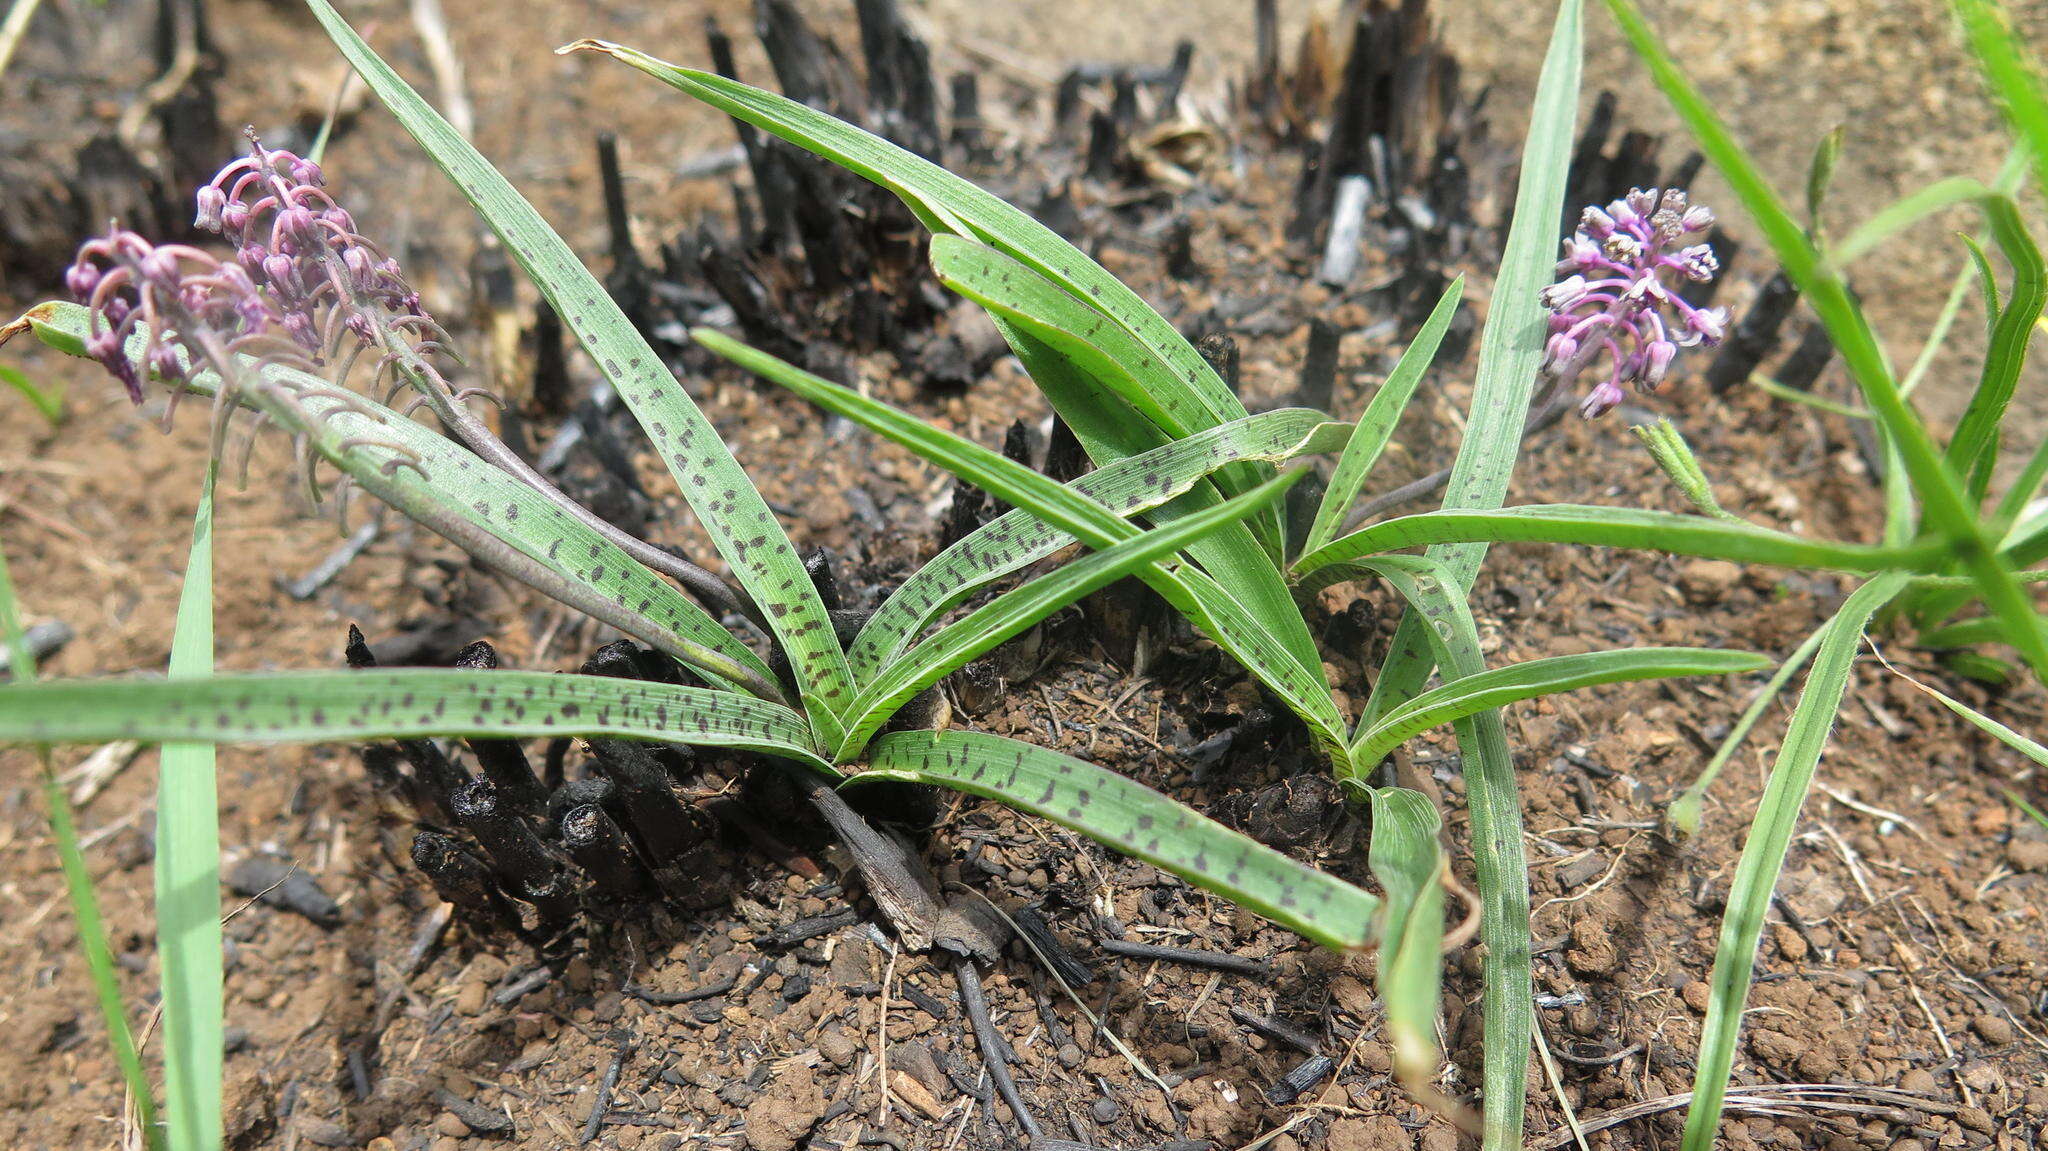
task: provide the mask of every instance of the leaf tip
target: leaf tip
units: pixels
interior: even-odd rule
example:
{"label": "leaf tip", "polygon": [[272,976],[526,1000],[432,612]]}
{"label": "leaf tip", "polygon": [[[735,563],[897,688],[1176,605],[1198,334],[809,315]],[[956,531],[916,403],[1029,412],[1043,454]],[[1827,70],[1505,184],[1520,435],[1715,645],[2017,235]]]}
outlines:
{"label": "leaf tip", "polygon": [[584,51],[593,51],[617,57],[619,53],[618,45],[601,39],[585,37],[559,47],[554,50],[555,55],[567,55]]}

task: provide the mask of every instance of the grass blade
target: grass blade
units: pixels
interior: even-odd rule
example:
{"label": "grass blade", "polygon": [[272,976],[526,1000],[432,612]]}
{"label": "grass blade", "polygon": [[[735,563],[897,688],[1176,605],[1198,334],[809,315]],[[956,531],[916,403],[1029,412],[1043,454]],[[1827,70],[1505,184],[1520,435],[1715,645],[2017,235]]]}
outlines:
{"label": "grass blade", "polygon": [[356,34],[326,0],[305,0],[332,40],[376,95],[467,198],[590,354],[635,416],[727,565],[764,611],[798,681],[807,715],[827,743],[838,735],[838,713],[852,701],[852,682],[825,608],[784,530],[709,422],[598,281],[523,197]]}
{"label": "grass blade", "polygon": [[1823,629],[1814,660],[1754,818],[1731,887],[1720,934],[1683,1142],[1684,1151],[1711,1151],[1715,1146],[1763,921],[1818,761],[1828,739],[1847,684],[1862,632],[1873,614],[1906,587],[1908,576],[1887,572],[1857,588]]}
{"label": "grass blade", "polygon": [[[1927,694],[1957,715],[2042,767],[2048,767],[2048,748],[1991,717],[1894,666],[1879,651],[1878,657],[1885,667],[1914,687]],[[2036,819],[2041,819],[2040,813],[2015,796],[2016,801]]]}
{"label": "grass blade", "polygon": [[1323,945],[1346,951],[1372,943],[1381,902],[1364,890],[1298,862],[1129,779],[1080,760],[999,736],[955,731],[890,733],[877,739],[870,749],[869,766],[849,780],[848,787],[879,780],[928,783],[987,797],[1050,820],[1233,901]]}
{"label": "grass blade", "polygon": [[2030,58],[2024,43],[2001,4],[1993,0],[1951,0],[1982,71],[2019,143],[2032,155],[2039,182],[2048,187],[2048,97],[2037,64]]}
{"label": "grass blade", "polygon": [[724,691],[597,676],[505,670],[488,673],[423,669],[237,674],[180,680],[123,679],[56,681],[0,688],[0,742],[59,743],[132,739],[149,742],[196,740],[261,743],[347,741],[423,736],[537,737],[598,735],[745,749],[827,766],[809,747],[811,737],[802,716],[784,707]]}
{"label": "grass blade", "polygon": [[1339,568],[1357,558],[1413,546],[1471,542],[1538,542],[1638,549],[1787,567],[1869,572],[1897,567],[1925,568],[1944,564],[1950,553],[1942,540],[1929,539],[1900,548],[1812,540],[1745,523],[1648,510],[1560,504],[1519,506],[1495,511],[1449,510],[1400,517],[1369,526],[1337,540],[1297,562],[1300,579],[1312,586],[1328,582],[1325,569]]}
{"label": "grass blade", "polygon": [[1406,740],[1430,728],[1461,720],[1478,712],[1549,694],[1605,684],[1685,676],[1736,674],[1768,667],[1771,661],[1754,653],[1692,647],[1654,647],[1597,652],[1535,659],[1463,676],[1422,694],[1389,711],[1354,739],[1352,760],[1362,771],[1370,768]]}
{"label": "grass blade", "polygon": [[842,762],[850,759],[904,702],[952,671],[1016,635],[1053,612],[1124,577],[1153,567],[1189,546],[1190,541],[1273,504],[1303,473],[1292,471],[1252,491],[1084,557],[1007,592],[923,640],[886,664],[865,687],[850,720],[847,737],[834,758]]}
{"label": "grass blade", "polygon": [[1351,439],[1339,460],[1300,551],[1309,554],[1333,539],[1389,440],[1424,373],[1428,370],[1462,299],[1464,278],[1461,273],[1447,288],[1358,421]]}
{"label": "grass blade", "polygon": [[[215,746],[207,742],[175,742],[161,747],[157,801],[155,884],[164,1046],[165,1110],[171,1151],[218,1151],[223,1142],[222,1095],[224,1052],[223,951],[219,873],[219,841]],[[175,678],[210,678],[214,669],[213,557],[212,537],[216,467],[209,465],[202,487],[172,641],[168,674]]]}
{"label": "grass blade", "polygon": [[1922,505],[1925,521],[1948,540],[1964,570],[1975,578],[1987,604],[2010,625],[2036,675],[2048,680],[2048,642],[2036,626],[2033,607],[2009,569],[1999,559],[1960,482],[1927,429],[1901,393],[1867,319],[1836,270],[1821,257],[1766,178],[1672,58],[1631,0],[1604,0],[1619,26],[1709,160],[1719,169],[1830,336],[1874,416],[1886,430]]}
{"label": "grass blade", "polygon": [[53,384],[48,389],[40,388],[33,383],[25,372],[10,366],[0,365],[0,383],[5,383],[24,397],[53,428],[62,426],[64,411],[64,404],[61,386]]}
{"label": "grass blade", "polygon": [[[51,769],[47,746],[39,748],[42,787],[53,839],[59,858],[83,953],[116,1064],[122,1074],[148,1151],[164,1151],[164,1132],[158,1121],[152,1088],[146,1076],[123,1003],[109,939],[82,851],[68,795]],[[0,689],[0,701],[17,692],[37,690],[35,660],[24,635],[16,597],[4,550],[0,550],[0,636],[9,648],[15,684]]]}
{"label": "grass blade", "polygon": [[[264,365],[263,374],[303,396],[267,411],[282,427],[303,433],[328,462],[349,473],[360,485],[471,552],[563,602],[652,645],[716,680],[741,684],[762,697],[779,700],[780,692],[767,665],[697,604],[594,531],[564,513],[539,492],[492,467],[452,440],[365,397],[339,398],[319,378],[286,366]],[[42,342],[73,355],[83,355],[88,322],[86,310],[70,303],[41,304],[25,317]],[[192,389],[208,396],[218,387],[212,373],[199,373]],[[131,340],[130,355],[140,358],[146,337]]]}
{"label": "grass blade", "polygon": [[[980,589],[1075,542],[1073,537],[1027,512],[1013,509],[958,541],[907,578],[876,611],[847,650],[857,683],[864,683],[934,618]],[[1203,476],[1230,460],[1255,459],[1278,462],[1327,449],[1343,427],[1324,423],[1321,414],[1304,409],[1281,409],[1212,428],[1139,455],[1127,457],[1074,480],[1072,488],[1124,518],[1155,507],[1189,490]]]}
{"label": "grass blade", "polygon": [[1666,822],[1681,836],[1688,837],[1697,834],[1701,821],[1705,794],[1783,689],[1812,657],[1822,638],[1822,631],[1817,630],[1808,635],[1794,652],[1782,662],[1752,700],[1706,766],[1689,786],[1667,809]]}

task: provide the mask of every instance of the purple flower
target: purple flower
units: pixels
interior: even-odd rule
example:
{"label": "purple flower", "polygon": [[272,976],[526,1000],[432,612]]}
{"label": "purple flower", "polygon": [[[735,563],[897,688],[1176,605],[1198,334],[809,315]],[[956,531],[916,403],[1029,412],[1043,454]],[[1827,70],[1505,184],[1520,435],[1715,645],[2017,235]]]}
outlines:
{"label": "purple flower", "polygon": [[352,363],[335,344],[351,338],[364,346],[406,344],[439,335],[397,266],[379,247],[356,233],[353,219],[326,193],[319,165],[283,150],[266,150],[250,135],[251,152],[231,163],[195,196],[196,226],[222,235],[235,247],[231,260],[185,245],[157,245],[121,228],[83,245],[65,279],[68,289],[93,312],[88,351],[121,380],[135,401],[143,396],[138,364],[171,383],[183,381],[188,363],[206,362],[227,378],[232,359],[239,353],[313,370],[331,362]]}
{"label": "purple flower", "polygon": [[1627,382],[1644,392],[1654,392],[1665,380],[1678,348],[1719,342],[1725,334],[1726,310],[1695,308],[1675,292],[1678,282],[1709,282],[1719,271],[1718,261],[1707,243],[1680,244],[1712,226],[1714,215],[1706,207],[1689,205],[1684,190],[1633,189],[1628,195],[1603,207],[1587,206],[1576,233],[1565,241],[1556,272],[1564,278],[1543,290],[1542,303],[1551,311],[1543,372],[1562,387],[1603,355],[1607,356],[1608,372],[1584,397],[1580,411],[1589,419],[1622,403]]}

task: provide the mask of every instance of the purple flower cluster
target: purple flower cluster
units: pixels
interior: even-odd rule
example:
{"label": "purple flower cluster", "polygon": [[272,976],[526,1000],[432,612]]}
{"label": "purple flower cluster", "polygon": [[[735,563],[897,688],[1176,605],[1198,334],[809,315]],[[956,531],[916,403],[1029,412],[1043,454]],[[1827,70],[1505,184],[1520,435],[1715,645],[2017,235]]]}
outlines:
{"label": "purple flower cluster", "polygon": [[1542,292],[1543,304],[1552,312],[1543,371],[1561,387],[1606,353],[1611,371],[1582,401],[1581,413],[1591,419],[1622,403],[1625,382],[1633,382],[1640,391],[1653,392],[1662,384],[1679,347],[1718,343],[1726,331],[1726,308],[1694,308],[1665,281],[1667,272],[1676,280],[1705,283],[1720,269],[1709,244],[1681,242],[1704,232],[1713,224],[1713,212],[1702,206],[1689,206],[1683,189],[1635,190],[1605,208],[1586,207],[1578,230],[1566,242],[1556,271],[1566,277]]}
{"label": "purple flower cluster", "polygon": [[149,334],[144,360],[151,372],[175,383],[186,378],[186,358],[240,353],[311,368],[325,364],[342,350],[348,334],[358,349],[381,344],[388,333],[410,328],[423,338],[419,351],[440,334],[393,259],[357,232],[352,217],[325,192],[319,165],[282,149],[266,150],[251,134],[251,153],[231,163],[197,195],[197,227],[222,234],[235,248],[229,261],[186,245],[156,245],[123,228],[85,244],[65,277],[70,291],[94,313],[89,349],[140,401],[141,381],[124,345],[139,328]]}

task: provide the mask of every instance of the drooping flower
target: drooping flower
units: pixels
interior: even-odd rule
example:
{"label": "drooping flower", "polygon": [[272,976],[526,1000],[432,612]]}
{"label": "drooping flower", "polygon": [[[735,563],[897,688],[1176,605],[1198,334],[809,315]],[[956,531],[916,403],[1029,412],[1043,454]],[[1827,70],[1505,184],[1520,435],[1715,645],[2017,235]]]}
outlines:
{"label": "drooping flower", "polygon": [[[284,149],[265,149],[252,133],[249,153],[231,163],[195,195],[196,226],[222,235],[234,248],[231,260],[188,245],[157,245],[120,227],[84,245],[66,276],[67,288],[93,313],[89,352],[125,385],[132,399],[140,403],[143,383],[136,362],[174,385],[187,380],[190,365],[204,363],[228,382],[250,374],[231,370],[238,356],[330,374],[341,384],[360,349],[377,349],[378,375],[400,369],[419,390],[448,395],[447,385],[420,357],[444,337],[390,256],[356,230],[353,218],[327,193],[319,166]],[[140,357],[130,357],[126,348],[138,331],[146,336]]]}
{"label": "drooping flower", "polygon": [[1654,392],[1665,380],[1678,348],[1718,343],[1725,333],[1726,308],[1695,308],[1676,292],[1676,283],[1711,281],[1720,268],[1709,244],[1682,242],[1707,230],[1715,220],[1709,208],[1689,204],[1682,189],[1637,189],[1606,206],[1588,206],[1574,235],[1565,240],[1556,272],[1563,278],[1543,290],[1542,302],[1551,312],[1543,371],[1561,387],[1605,355],[1609,373],[1585,395],[1580,412],[1589,419],[1620,405],[1626,395],[1623,385],[1633,383],[1639,391]]}

